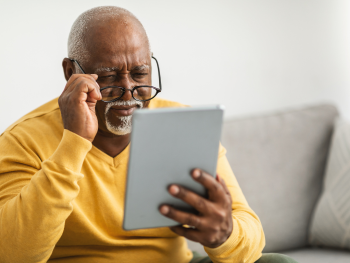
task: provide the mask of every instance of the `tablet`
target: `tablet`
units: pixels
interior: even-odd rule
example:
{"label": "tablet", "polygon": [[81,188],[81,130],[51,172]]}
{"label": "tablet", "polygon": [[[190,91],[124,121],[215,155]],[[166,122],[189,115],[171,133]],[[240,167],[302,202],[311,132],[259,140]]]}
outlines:
{"label": "tablet", "polygon": [[216,170],[223,115],[223,105],[212,106],[185,108],[137,109],[133,115],[130,149],[125,198],[123,229],[128,230],[161,227],[179,225],[179,223],[164,216],[159,211],[160,204],[168,204],[182,210],[196,212],[190,206],[182,201],[171,196],[167,189],[172,184],[179,184],[203,196],[207,195],[204,187],[192,179],[190,172],[195,168],[199,168],[216,177]]}

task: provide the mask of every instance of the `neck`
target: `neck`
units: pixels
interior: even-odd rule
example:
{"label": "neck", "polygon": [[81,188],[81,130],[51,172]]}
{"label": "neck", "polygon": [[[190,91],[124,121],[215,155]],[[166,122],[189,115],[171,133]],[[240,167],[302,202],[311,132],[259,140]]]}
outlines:
{"label": "neck", "polygon": [[115,135],[111,133],[98,130],[98,131],[92,144],[99,149],[105,153],[112,157],[116,157],[118,155],[126,148],[130,141],[130,134],[122,135]]}

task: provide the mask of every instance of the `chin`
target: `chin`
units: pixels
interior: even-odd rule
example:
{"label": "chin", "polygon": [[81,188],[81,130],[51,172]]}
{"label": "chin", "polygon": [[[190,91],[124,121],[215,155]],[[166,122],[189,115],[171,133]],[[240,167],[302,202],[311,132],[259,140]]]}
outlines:
{"label": "chin", "polygon": [[106,126],[107,130],[113,134],[118,135],[126,135],[131,133],[132,127],[132,115],[127,116],[115,117],[117,118],[119,123],[117,124],[110,121],[106,115]]}

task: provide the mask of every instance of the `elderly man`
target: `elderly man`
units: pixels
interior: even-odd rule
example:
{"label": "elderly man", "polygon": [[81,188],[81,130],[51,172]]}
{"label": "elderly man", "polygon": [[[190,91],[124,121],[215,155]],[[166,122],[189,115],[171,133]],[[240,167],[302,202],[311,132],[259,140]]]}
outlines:
{"label": "elderly man", "polygon": [[[181,107],[181,104],[156,98],[158,89],[151,87],[151,54],[148,39],[143,26],[130,12],[118,7],[99,7],[87,11],[78,17],[71,29],[68,44],[68,58],[63,59],[63,69],[67,83],[60,97],[49,102],[23,117],[7,129],[0,137],[0,262],[85,262],[209,262],[291,262],[289,258],[278,255],[261,255],[265,242],[261,222],[248,205],[232,173],[225,156],[225,150],[221,147],[218,162],[218,175],[217,180],[198,169],[192,172],[193,179],[202,184],[208,189],[209,199],[204,199],[177,185],[172,185],[168,192],[195,207],[201,213],[197,215],[181,212],[165,204],[160,209],[160,213],[179,222],[178,227],[127,231],[122,230],[123,208],[132,114],[136,108]],[[202,244],[210,257],[201,259],[194,257],[182,236]],[[183,227],[186,223],[194,228]],[[118,86],[113,88],[103,89],[108,86]]]}

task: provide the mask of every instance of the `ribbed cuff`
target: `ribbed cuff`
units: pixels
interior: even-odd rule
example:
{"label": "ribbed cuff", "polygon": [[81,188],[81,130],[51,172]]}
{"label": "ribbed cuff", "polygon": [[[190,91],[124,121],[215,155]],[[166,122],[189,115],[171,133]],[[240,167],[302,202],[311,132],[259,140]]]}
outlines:
{"label": "ribbed cuff", "polygon": [[92,148],[92,143],[78,135],[70,131],[65,129],[63,133],[63,136],[61,141],[55,152],[54,151],[53,155],[48,159],[74,172],[80,172],[85,158],[87,154]]}
{"label": "ribbed cuff", "polygon": [[223,244],[218,247],[214,248],[204,247],[205,251],[209,254],[207,255],[211,255],[214,257],[218,257],[226,254],[227,252],[233,250],[231,249],[238,245],[237,244],[239,237],[239,227],[236,222],[237,221],[233,220],[233,230],[230,236]]}

